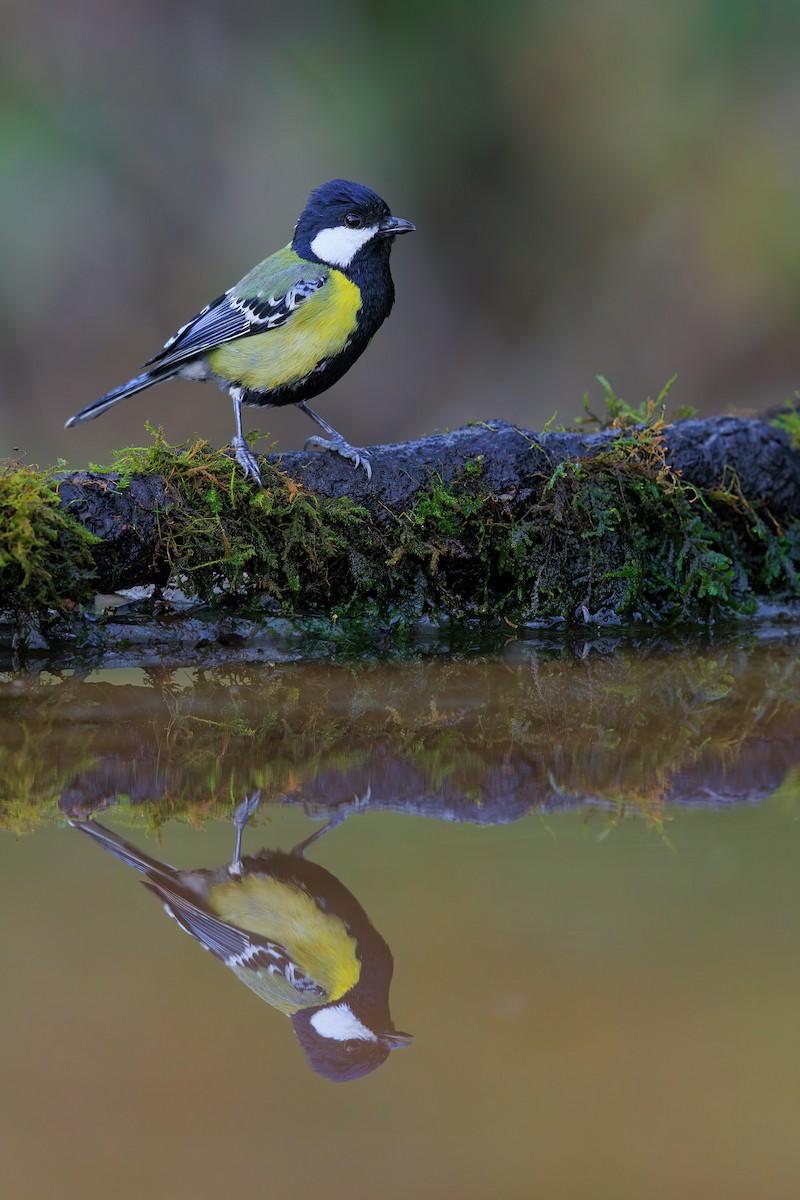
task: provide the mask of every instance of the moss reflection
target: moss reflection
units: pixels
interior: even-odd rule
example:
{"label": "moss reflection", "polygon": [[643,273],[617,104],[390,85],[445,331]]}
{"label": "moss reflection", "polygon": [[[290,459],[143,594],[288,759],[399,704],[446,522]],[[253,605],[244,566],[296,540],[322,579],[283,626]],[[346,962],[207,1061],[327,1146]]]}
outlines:
{"label": "moss reflection", "polygon": [[140,675],[135,684],[59,677],[0,685],[0,824],[19,832],[75,812],[92,813],[113,803],[121,819],[152,829],[177,816],[197,823],[230,815],[239,797],[260,788],[265,801],[300,805],[311,815],[347,813],[357,797],[369,796],[368,807],[485,823],[514,821],[530,812],[592,805],[617,814],[638,812],[659,823],[665,805],[757,802],[774,792],[800,760],[796,731],[800,722],[800,678],[797,641],[783,636],[771,644],[754,636],[715,645],[684,645],[677,650],[648,642],[637,648],[604,641],[555,647],[515,641],[501,658],[342,665],[297,664]]}

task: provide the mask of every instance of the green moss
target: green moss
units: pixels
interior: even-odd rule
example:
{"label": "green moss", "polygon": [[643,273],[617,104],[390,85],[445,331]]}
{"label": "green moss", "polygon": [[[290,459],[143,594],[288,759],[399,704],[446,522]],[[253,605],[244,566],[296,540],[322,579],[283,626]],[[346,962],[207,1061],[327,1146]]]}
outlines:
{"label": "green moss", "polygon": [[667,460],[663,417],[654,417],[647,425],[630,428],[626,425],[610,449],[592,458],[561,464],[545,487],[544,504],[549,520],[538,523],[542,557],[548,568],[539,588],[567,614],[570,610],[651,621],[706,620],[726,611],[739,611],[750,606],[750,598],[735,588],[734,557],[712,522],[710,507],[695,486],[684,484]]}
{"label": "green moss", "polygon": [[394,569],[415,566],[422,579],[421,589],[435,607],[460,618],[496,616],[513,623],[535,620],[643,620],[648,622],[701,621],[752,611],[759,596],[798,598],[798,545],[800,525],[781,530],[745,500],[732,479],[707,495],[680,479],[667,462],[663,417],[651,410],[651,423],[630,428],[626,420],[616,441],[605,451],[592,457],[561,463],[543,483],[540,498],[521,516],[513,507],[513,498],[488,497],[480,492],[480,478],[469,474],[446,485],[438,477],[405,516],[389,561]]}
{"label": "green moss", "polygon": [[599,377],[604,389],[608,420],[589,414],[588,421],[620,431],[610,449],[592,457],[559,464],[546,484],[539,507],[515,534],[525,551],[520,569],[537,564],[533,593],[536,614],[644,620],[653,623],[704,620],[753,612],[759,598],[796,601],[800,596],[798,545],[800,541],[800,522],[783,528],[744,497],[734,476],[724,479],[716,489],[704,491],[684,482],[667,460],[664,402],[674,380],[670,380],[658,397],[634,409],[617,397],[606,380]]}
{"label": "green moss", "polygon": [[[596,379],[600,383],[603,395],[603,408],[599,414],[591,410],[588,391],[583,397],[583,415],[577,418],[576,424],[580,426],[595,426],[603,429],[607,428],[626,429],[644,426],[650,427],[659,422],[663,424],[666,419],[666,402],[678,376],[673,374],[655,399],[649,397],[637,406],[633,406],[620,397],[606,378],[597,374]],[[671,413],[670,420],[673,421],[696,416],[696,411],[693,407],[684,405],[679,407]]]}
{"label": "green moss", "polygon": [[200,440],[191,446],[175,447],[168,444],[160,431],[153,431],[153,444],[144,448],[129,448],[116,455],[111,469],[120,473],[122,487],[135,475],[160,474],[165,480],[170,501],[159,516],[162,549],[175,576],[188,593],[208,602],[223,593],[271,596],[285,612],[327,610],[342,595],[361,594],[361,562],[358,548],[367,541],[366,513],[347,498],[330,500],[307,491],[274,466],[263,463],[261,490],[245,477],[234,460]]}
{"label": "green moss", "polygon": [[[235,597],[238,604],[267,601],[273,611],[293,618],[334,620],[354,645],[385,628],[394,640],[426,618],[493,627],[538,621],[703,621],[752,611],[761,596],[778,601],[800,598],[800,522],[781,527],[743,494],[733,476],[706,493],[683,481],[667,459],[662,395],[643,409],[617,408],[611,424],[619,433],[599,454],[559,464],[528,498],[487,493],[481,457],[469,461],[454,479],[434,473],[406,512],[372,514],[347,498],[329,499],[311,493],[272,464],[263,463],[264,489],[255,488],[230,457],[202,442],[175,448],[155,430],[150,446],[120,451],[112,465],[123,487],[136,475],[160,475],[165,481],[166,501],[158,515],[161,554],[185,592],[206,602]],[[0,583],[6,596],[23,597],[32,608],[86,598],[91,538],[60,511],[50,475],[16,467],[0,476],[9,515],[4,518]]]}
{"label": "green moss", "polygon": [[0,602],[5,609],[18,613],[35,613],[48,609],[62,610],[93,595],[91,547],[99,540],[63,512],[51,471],[43,472],[15,461],[0,462]]}
{"label": "green moss", "polygon": [[800,407],[794,407],[778,414],[773,418],[771,423],[777,427],[785,431],[790,437],[793,445],[796,449],[800,449]]}

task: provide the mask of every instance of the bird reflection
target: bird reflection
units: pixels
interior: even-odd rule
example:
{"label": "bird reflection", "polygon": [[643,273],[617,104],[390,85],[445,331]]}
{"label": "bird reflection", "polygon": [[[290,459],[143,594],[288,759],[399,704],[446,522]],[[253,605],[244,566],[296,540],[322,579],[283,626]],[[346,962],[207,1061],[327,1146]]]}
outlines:
{"label": "bird reflection", "polygon": [[241,857],[242,834],[260,799],[258,793],[240,803],[233,817],[237,837],[231,863],[216,869],[179,870],[156,860],[95,821],[73,820],[71,824],[97,841],[104,848],[145,875],[144,885],[162,901],[165,909],[183,929],[226,964],[241,982],[289,1017],[310,1066],[316,1072],[337,1083],[367,1075],[381,1065],[393,1049],[411,1044],[411,1036],[394,1030],[388,999],[393,967],[391,951],[353,895],[329,871],[305,859],[305,850],[337,822],[330,822],[288,853],[266,849],[251,857]]}

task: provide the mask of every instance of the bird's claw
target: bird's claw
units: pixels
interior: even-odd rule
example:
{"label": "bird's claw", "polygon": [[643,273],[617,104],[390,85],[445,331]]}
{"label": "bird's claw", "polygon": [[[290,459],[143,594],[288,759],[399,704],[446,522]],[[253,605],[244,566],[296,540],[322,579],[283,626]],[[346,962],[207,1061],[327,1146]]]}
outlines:
{"label": "bird's claw", "polygon": [[332,437],[328,439],[318,435],[313,435],[304,442],[304,450],[319,449],[333,452],[348,460],[352,461],[356,469],[363,467],[369,480],[371,480],[372,470],[369,455],[362,449],[353,447],[342,437]]}
{"label": "bird's claw", "polygon": [[261,796],[261,790],[257,789],[251,796],[247,796],[240,802],[235,811],[232,820],[236,828],[245,828],[249,820],[255,812],[259,805]]}
{"label": "bird's claw", "polygon": [[251,477],[258,488],[263,486],[260,472],[256,458],[250,450],[246,440],[237,436],[232,439],[231,444],[234,451],[236,460],[242,469],[245,477]]}

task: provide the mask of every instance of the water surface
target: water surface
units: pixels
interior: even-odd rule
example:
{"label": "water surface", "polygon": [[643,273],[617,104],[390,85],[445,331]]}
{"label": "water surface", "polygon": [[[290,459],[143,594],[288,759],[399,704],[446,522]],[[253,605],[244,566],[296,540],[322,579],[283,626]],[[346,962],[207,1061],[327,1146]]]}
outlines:
{"label": "water surface", "polygon": [[[192,1197],[322,1191],[334,1197],[646,1196],[794,1196],[800,1166],[796,1016],[800,996],[798,834],[800,783],[798,639],[785,632],[712,643],[511,643],[493,656],[375,664],[303,664],[7,677],[0,687],[0,836],[5,1014],[0,1037],[4,1190],[13,1197]],[[244,833],[244,853],[294,848],[328,820],[344,818],[305,852],[357,901],[392,954],[391,1018],[415,1040],[360,1079],[337,1084],[310,1069],[287,1016],[255,994],[171,920],[134,871],[66,822],[92,818],[161,861],[186,869],[221,867],[232,859],[234,807],[259,788],[262,802]]]}

